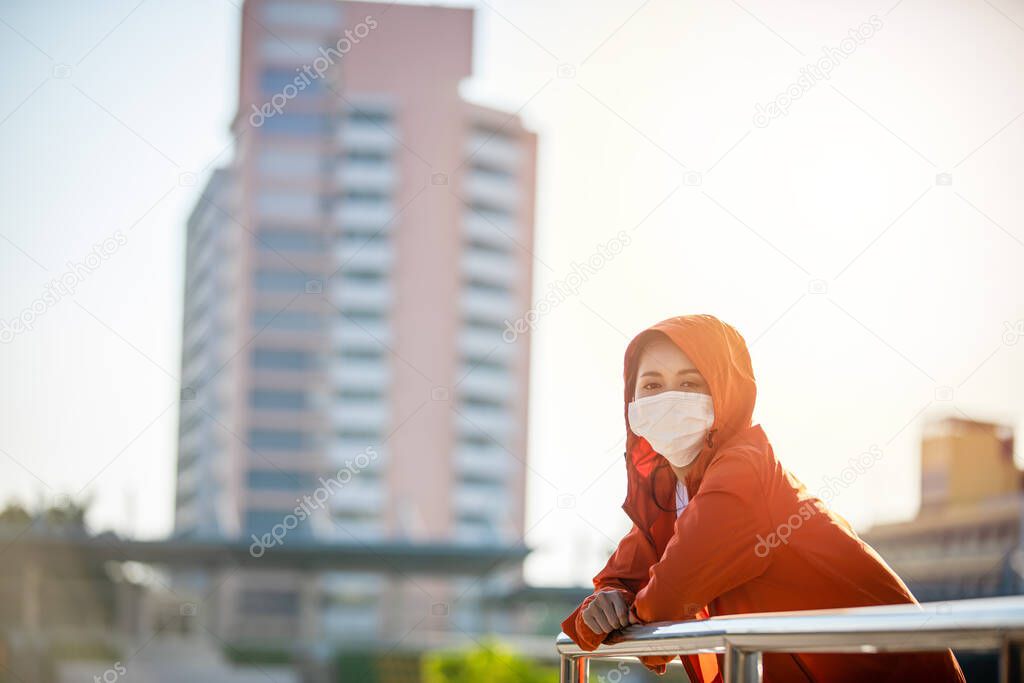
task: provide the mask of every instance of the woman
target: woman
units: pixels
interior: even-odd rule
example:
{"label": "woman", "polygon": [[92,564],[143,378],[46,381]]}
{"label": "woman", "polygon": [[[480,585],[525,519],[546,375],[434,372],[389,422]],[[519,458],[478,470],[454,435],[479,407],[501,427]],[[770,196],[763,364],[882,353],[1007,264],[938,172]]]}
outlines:
{"label": "woman", "polygon": [[[762,427],[750,423],[757,390],[745,341],[734,328],[707,314],[669,318],[640,333],[626,348],[624,367],[625,392],[627,495],[622,507],[634,524],[594,581],[595,590],[562,624],[563,630],[584,650],[594,650],[610,633],[633,623],[672,621],[730,614],[917,603],[907,587],[874,550],[865,544],[842,517],[830,511],[778,462]],[[951,650],[934,653],[832,654],[769,653],[763,656],[763,678],[766,683],[924,681],[935,683],[965,681]],[[720,680],[723,655],[690,655],[681,658],[691,680],[702,683]],[[646,667],[663,674],[671,657],[643,657]]]}

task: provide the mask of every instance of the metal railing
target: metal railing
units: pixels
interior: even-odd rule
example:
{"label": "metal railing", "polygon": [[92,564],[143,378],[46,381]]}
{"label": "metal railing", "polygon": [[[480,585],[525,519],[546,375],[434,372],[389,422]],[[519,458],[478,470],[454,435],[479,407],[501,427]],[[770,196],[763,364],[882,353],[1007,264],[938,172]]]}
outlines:
{"label": "metal railing", "polygon": [[613,635],[594,652],[583,651],[564,633],[557,638],[556,647],[561,659],[560,682],[565,683],[587,683],[590,659],[689,654],[701,652],[724,653],[724,683],[748,683],[761,681],[763,653],[790,652],[871,653],[946,650],[998,651],[1000,655],[1000,680],[1004,683],[1024,683],[1024,596],[826,610],[783,612],[727,616],[673,623],[667,622],[632,626]]}

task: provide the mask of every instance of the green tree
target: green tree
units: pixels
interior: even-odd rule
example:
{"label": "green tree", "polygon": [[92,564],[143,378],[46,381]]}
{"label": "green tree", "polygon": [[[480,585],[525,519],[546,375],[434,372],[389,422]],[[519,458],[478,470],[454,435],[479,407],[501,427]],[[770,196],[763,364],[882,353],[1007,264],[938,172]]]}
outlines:
{"label": "green tree", "polygon": [[545,667],[518,655],[502,647],[497,642],[489,641],[474,649],[451,652],[437,652],[426,655],[423,660],[423,683],[475,683],[479,681],[487,681],[491,683],[551,683],[558,680],[558,673],[556,667]]}
{"label": "green tree", "polygon": [[32,518],[31,514],[20,504],[16,502],[10,502],[0,512],[0,526],[8,525],[12,527],[22,528],[26,526],[31,522]]}

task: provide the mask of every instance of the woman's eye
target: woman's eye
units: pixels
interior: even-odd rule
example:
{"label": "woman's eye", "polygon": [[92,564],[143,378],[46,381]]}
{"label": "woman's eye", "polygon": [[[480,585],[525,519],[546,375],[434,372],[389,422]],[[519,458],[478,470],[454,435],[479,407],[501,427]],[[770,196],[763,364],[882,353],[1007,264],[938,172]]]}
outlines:
{"label": "woman's eye", "polygon": [[643,389],[648,391],[653,390],[659,387],[660,385],[656,383],[649,383],[645,385],[644,384]]}

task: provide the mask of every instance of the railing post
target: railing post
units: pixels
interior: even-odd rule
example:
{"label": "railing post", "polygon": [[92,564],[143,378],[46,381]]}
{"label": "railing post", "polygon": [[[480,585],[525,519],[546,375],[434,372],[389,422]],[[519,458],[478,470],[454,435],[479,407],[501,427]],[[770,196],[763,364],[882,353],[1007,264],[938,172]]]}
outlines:
{"label": "railing post", "polygon": [[560,683],[588,683],[589,673],[589,657],[562,654],[560,658]]}
{"label": "railing post", "polygon": [[1000,654],[1000,683],[1024,683],[1024,642],[1007,639],[1003,644]]}
{"label": "railing post", "polygon": [[746,651],[728,644],[726,648],[725,661],[724,683],[762,683],[762,656],[760,651]]}

